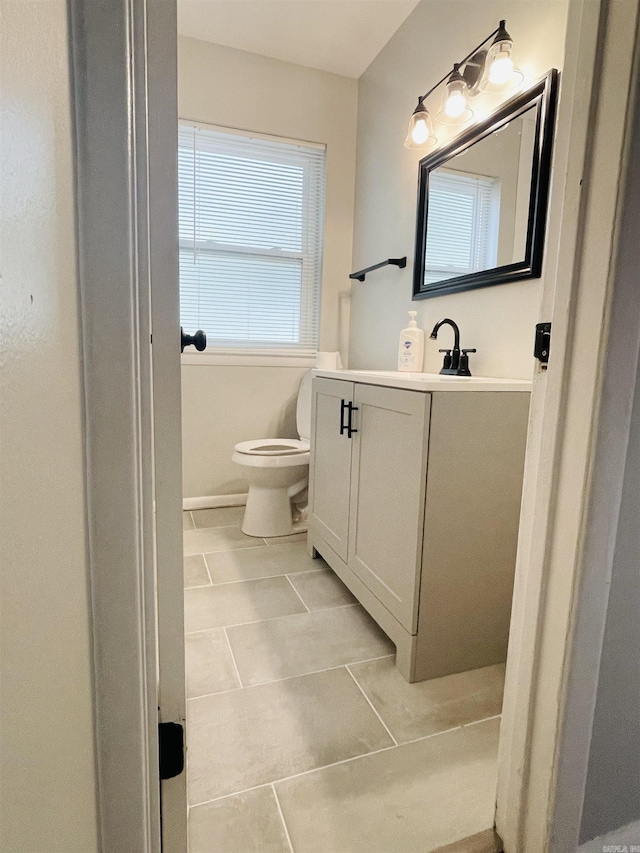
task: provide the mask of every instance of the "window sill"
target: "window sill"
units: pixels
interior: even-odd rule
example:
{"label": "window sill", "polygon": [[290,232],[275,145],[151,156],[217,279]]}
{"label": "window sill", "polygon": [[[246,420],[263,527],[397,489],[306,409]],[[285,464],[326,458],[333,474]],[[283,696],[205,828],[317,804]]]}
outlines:
{"label": "window sill", "polygon": [[262,351],[253,351],[223,352],[205,350],[204,352],[193,351],[181,353],[181,364],[191,366],[197,365],[202,366],[229,366],[270,367],[311,368],[315,366],[316,360],[316,354],[292,354],[274,353]]}

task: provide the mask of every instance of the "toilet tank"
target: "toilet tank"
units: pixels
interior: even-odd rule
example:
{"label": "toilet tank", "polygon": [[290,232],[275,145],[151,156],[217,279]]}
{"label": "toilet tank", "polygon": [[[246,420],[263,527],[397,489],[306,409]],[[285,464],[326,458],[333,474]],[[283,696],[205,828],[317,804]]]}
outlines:
{"label": "toilet tank", "polygon": [[297,429],[299,437],[310,441],[311,423],[312,380],[312,371],[308,370],[303,376],[300,385],[298,394],[296,418],[297,418]]}

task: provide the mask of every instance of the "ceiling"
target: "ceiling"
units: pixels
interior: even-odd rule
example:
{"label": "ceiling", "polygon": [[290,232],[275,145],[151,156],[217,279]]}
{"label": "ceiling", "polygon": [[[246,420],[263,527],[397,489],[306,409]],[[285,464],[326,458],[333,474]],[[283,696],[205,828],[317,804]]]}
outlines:
{"label": "ceiling", "polygon": [[180,34],[274,58],[355,78],[360,76],[415,7],[420,0],[178,0],[178,30]]}

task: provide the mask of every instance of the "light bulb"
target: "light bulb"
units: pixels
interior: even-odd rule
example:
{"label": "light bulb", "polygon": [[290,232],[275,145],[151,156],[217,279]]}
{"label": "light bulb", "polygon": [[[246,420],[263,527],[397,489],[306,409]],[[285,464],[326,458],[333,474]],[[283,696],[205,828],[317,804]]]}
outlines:
{"label": "light bulb", "polygon": [[407,135],[404,144],[406,148],[422,148],[433,149],[437,144],[437,139],[433,132],[432,120],[428,111],[420,100],[410,119]]}
{"label": "light bulb", "polygon": [[425,119],[419,118],[416,122],[411,132],[411,137],[414,143],[421,145],[425,143],[429,137],[430,133]]}
{"label": "light bulb", "polygon": [[445,114],[451,118],[460,118],[467,108],[467,101],[461,91],[454,91],[448,96],[445,106]]}
{"label": "light bulb", "polygon": [[479,91],[494,94],[508,92],[518,87],[523,82],[524,77],[513,58],[513,41],[505,28],[505,21],[501,19],[496,36],[488,52],[482,77],[478,85]]}
{"label": "light bulb", "polygon": [[474,115],[469,105],[468,96],[468,85],[460,70],[460,65],[455,63],[451,74],[448,79],[443,97],[441,108],[436,117],[437,121],[444,124],[455,125],[467,123]]}
{"label": "light bulb", "polygon": [[489,81],[497,85],[503,85],[508,82],[513,72],[513,62],[508,51],[501,51],[496,56],[491,65],[489,73]]}

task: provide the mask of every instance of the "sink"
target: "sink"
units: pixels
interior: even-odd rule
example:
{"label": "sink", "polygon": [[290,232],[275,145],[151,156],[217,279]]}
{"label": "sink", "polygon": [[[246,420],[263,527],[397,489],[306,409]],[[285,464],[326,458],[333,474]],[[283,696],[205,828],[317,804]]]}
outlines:
{"label": "sink", "polygon": [[429,373],[376,370],[331,370],[313,369],[314,376],[339,379],[348,381],[425,391],[531,391],[532,380],[484,377],[480,376],[462,377]]}
{"label": "sink", "polygon": [[449,375],[444,375],[420,372],[390,371],[374,370],[357,370],[358,374],[397,379],[406,379],[419,382],[468,382],[471,380],[476,380],[496,382],[501,380],[482,377],[472,377]]}

